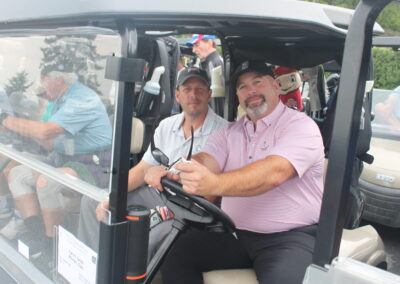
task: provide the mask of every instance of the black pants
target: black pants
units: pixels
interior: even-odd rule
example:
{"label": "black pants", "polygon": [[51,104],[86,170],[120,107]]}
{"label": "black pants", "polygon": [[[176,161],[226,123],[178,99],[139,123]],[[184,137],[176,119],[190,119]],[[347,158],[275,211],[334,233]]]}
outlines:
{"label": "black pants", "polygon": [[271,234],[263,234],[240,230],[237,230],[238,240],[231,235],[219,233],[212,233],[190,229],[179,238],[172,249],[161,269],[164,284],[175,284],[184,283],[199,284],[203,283],[202,272],[219,269],[254,268],[259,282],[263,284],[283,284],[302,283],[307,266],[311,264],[317,225],[313,225],[294,229],[290,231]]}

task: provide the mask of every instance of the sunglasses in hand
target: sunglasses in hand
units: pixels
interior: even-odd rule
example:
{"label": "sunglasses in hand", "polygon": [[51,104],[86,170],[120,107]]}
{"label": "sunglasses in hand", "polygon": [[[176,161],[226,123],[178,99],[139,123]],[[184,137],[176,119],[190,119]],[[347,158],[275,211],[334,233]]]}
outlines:
{"label": "sunglasses in hand", "polygon": [[154,138],[154,136],[152,137],[151,142],[151,153],[154,159],[162,165],[166,167],[166,170],[170,172],[175,174],[179,174],[179,171],[174,168],[174,165],[180,162],[189,163],[191,162],[194,138],[194,130],[192,125],[191,127],[191,141],[190,145],[189,152],[186,159],[182,157],[177,160],[170,165],[169,164],[169,159],[166,155],[166,154],[162,152],[159,148],[155,147]]}

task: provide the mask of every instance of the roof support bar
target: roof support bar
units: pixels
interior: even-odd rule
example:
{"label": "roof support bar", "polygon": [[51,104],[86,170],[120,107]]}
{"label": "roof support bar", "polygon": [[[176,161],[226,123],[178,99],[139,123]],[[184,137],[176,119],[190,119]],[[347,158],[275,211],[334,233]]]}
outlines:
{"label": "roof support bar", "polygon": [[374,23],[381,10],[392,1],[388,0],[362,0],[358,5],[348,30],[345,46],[342,68],[340,88],[338,96],[335,120],[330,148],[330,158],[325,185],[325,190],[322,204],[321,213],[314,254],[313,263],[321,267],[331,263],[332,259],[338,255],[346,211],[346,203],[348,198],[353,165],[360,122],[361,109],[370,58],[372,38],[372,31]]}
{"label": "roof support bar", "polygon": [[[113,149],[112,172],[110,200],[111,222],[120,222],[125,220],[126,210],[126,206],[128,173],[130,168],[129,158],[130,150],[131,135],[133,102],[134,96],[135,83],[130,81],[131,82],[120,81],[118,87],[118,96],[116,104],[115,118],[114,141]],[[130,24],[126,24],[122,29],[122,48],[121,53],[122,57],[131,58],[136,57],[137,47],[137,32]]]}
{"label": "roof support bar", "polygon": [[[113,67],[109,66],[110,76],[119,81],[118,90],[118,96],[116,104],[114,134],[114,142],[112,152],[112,168],[110,200],[111,222],[109,225],[101,222],[100,230],[99,251],[97,273],[97,283],[102,284],[108,284],[125,283],[127,257],[128,231],[128,223],[125,217],[127,214],[127,187],[130,164],[129,160],[132,122],[132,114],[134,99],[135,80],[123,77],[123,69],[127,69],[135,60],[129,58],[136,57],[138,43],[136,30],[131,23],[123,23],[121,27],[122,44],[121,59],[116,58],[109,61]],[[140,70],[136,69],[140,74],[143,74],[143,69]],[[142,76],[133,75],[133,78],[141,78]],[[143,61],[139,66],[144,66]],[[136,61],[140,63],[139,59]]]}

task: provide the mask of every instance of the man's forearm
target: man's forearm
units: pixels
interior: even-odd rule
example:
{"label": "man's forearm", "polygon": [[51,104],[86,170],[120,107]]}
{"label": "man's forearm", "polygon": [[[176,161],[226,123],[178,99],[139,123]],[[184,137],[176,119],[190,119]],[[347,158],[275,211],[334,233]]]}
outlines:
{"label": "man's forearm", "polygon": [[141,172],[143,171],[136,170],[138,171],[133,171],[132,168],[129,172],[128,183],[128,192],[130,192],[134,190],[140,186],[144,183],[144,173]]}
{"label": "man's forearm", "polygon": [[130,192],[134,190],[143,184],[144,184],[145,180],[144,179],[146,172],[151,166],[152,165],[148,164],[142,160],[138,164],[129,170],[128,183],[128,192]]}
{"label": "man's forearm", "polygon": [[297,174],[294,168],[289,161],[279,156],[271,156],[261,160],[257,161],[238,170],[227,172],[219,175],[218,177],[220,186],[216,190],[215,195],[228,196],[255,196],[274,188],[278,186],[287,180],[293,177]]}
{"label": "man's forearm", "polygon": [[2,125],[6,128],[21,135],[32,138],[42,140],[54,138],[63,132],[62,128],[54,123],[46,123],[35,121],[23,119],[15,117],[9,116],[3,120]]}

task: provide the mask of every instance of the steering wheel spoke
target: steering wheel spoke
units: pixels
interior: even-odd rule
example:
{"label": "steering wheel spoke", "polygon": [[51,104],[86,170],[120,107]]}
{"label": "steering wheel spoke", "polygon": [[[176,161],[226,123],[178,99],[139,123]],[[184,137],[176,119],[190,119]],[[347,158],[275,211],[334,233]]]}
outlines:
{"label": "steering wheel spoke", "polygon": [[189,194],[182,189],[182,184],[164,177],[161,181],[162,186],[169,189],[173,194],[169,193],[165,193],[168,199],[167,206],[174,212],[175,220],[182,222],[191,222],[204,225],[204,229],[208,231],[234,233],[235,229],[235,226],[231,218],[218,207],[206,199],[200,196]]}

